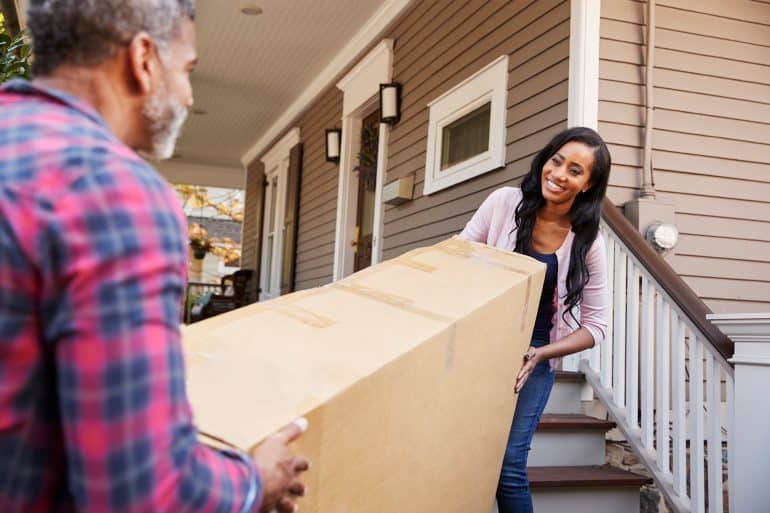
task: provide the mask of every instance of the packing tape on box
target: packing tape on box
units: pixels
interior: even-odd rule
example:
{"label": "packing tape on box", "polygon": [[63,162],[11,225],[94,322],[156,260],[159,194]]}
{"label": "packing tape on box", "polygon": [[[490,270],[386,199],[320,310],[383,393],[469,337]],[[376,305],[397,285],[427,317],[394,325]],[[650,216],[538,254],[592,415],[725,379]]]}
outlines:
{"label": "packing tape on box", "polygon": [[337,323],[337,321],[327,317],[320,315],[300,306],[291,304],[277,306],[272,310],[275,312],[316,328],[327,328]]}
{"label": "packing tape on box", "polygon": [[[462,239],[456,236],[435,246],[415,249],[397,259],[387,262],[396,265],[405,266],[425,272],[434,272],[438,269],[415,259],[430,251],[439,251],[448,255],[477,260],[489,265],[504,269],[510,272],[521,275],[527,275],[526,291],[525,297],[529,299],[532,285],[532,278],[530,272],[514,266],[497,261],[487,253],[483,253],[478,243]],[[521,317],[520,331],[524,331],[530,301],[526,301]],[[512,252],[489,246],[484,246],[485,250],[493,249],[502,252],[508,257]]]}
{"label": "packing tape on box", "polygon": [[354,283],[336,282],[328,286],[332,288],[365,297],[414,314],[444,323],[450,323],[454,320],[443,315],[415,306],[411,299],[400,296]]}

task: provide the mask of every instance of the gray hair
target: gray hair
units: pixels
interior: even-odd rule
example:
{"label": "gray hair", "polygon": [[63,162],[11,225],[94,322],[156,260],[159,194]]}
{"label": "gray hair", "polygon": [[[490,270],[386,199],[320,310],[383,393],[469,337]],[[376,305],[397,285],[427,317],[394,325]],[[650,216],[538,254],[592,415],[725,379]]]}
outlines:
{"label": "gray hair", "polygon": [[179,34],[181,20],[186,17],[192,20],[195,16],[195,0],[31,0],[28,12],[28,27],[33,37],[33,74],[43,76],[48,75],[61,64],[95,65],[113,56],[120,47],[129,43],[136,34],[143,31],[148,33],[162,52]]}

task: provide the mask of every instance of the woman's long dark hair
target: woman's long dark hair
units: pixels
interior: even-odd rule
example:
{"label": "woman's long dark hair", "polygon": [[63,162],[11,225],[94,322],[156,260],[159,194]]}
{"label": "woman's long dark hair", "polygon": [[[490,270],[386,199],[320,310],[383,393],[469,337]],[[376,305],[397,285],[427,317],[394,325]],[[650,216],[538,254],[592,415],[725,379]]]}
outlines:
{"label": "woman's long dark hair", "polygon": [[532,237],[537,213],[546,204],[541,187],[541,176],[543,168],[550,158],[567,143],[573,141],[580,142],[594,150],[594,160],[591,170],[590,188],[585,192],[578,193],[570,210],[571,227],[574,234],[566,285],[567,293],[563,303],[574,320],[577,320],[572,310],[581,302],[583,290],[590,278],[585,258],[598,233],[603,199],[606,192],[611,164],[611,156],[605,143],[597,132],[587,127],[574,127],[558,133],[532,160],[530,170],[521,183],[523,198],[515,210],[515,219],[517,230],[515,251],[521,253],[531,250]]}

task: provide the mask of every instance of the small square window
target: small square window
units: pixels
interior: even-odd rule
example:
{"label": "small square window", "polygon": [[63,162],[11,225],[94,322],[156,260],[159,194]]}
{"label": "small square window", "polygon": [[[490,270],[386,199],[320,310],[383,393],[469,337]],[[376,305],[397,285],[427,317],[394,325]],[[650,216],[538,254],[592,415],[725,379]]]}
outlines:
{"label": "small square window", "polygon": [[442,171],[453,166],[485,152],[489,149],[489,132],[490,110],[491,103],[485,103],[484,105],[443,128],[442,141],[442,156],[441,167]]}
{"label": "small square window", "polygon": [[508,71],[508,56],[504,55],[435,100],[429,103],[429,124],[424,193],[428,195],[479,175],[504,166],[505,158],[505,126]]}

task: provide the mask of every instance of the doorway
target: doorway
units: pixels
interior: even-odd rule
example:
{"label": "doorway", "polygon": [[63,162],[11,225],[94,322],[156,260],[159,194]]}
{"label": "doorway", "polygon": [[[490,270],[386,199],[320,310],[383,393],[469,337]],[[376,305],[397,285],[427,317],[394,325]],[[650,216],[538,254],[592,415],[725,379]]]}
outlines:
{"label": "doorway", "polygon": [[379,109],[375,111],[363,118],[361,126],[360,143],[360,150],[357,156],[357,164],[353,171],[358,175],[358,185],[356,223],[352,244],[354,253],[354,273],[372,265],[375,202],[377,179],[377,171],[379,140]]}

